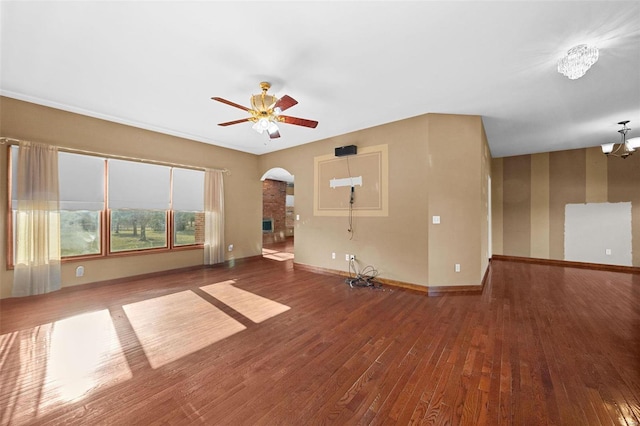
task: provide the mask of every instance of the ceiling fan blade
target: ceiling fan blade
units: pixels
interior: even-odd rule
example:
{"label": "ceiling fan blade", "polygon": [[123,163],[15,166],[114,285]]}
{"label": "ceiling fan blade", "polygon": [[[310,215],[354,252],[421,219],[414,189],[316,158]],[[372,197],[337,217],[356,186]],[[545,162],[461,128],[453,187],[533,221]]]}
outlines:
{"label": "ceiling fan blade", "polygon": [[211,99],[237,108],[241,109],[245,111],[250,111],[250,108],[246,107],[220,97],[212,97]]}
{"label": "ceiling fan blade", "polygon": [[269,138],[272,139],[279,138],[280,136],[280,134],[278,130],[277,130],[269,133]]}
{"label": "ceiling fan blade", "polygon": [[318,122],[313,120],[306,119],[289,116],[285,116],[281,115],[279,117],[280,121],[285,122],[283,123],[291,124],[308,127],[312,128],[316,128],[318,124]]}
{"label": "ceiling fan blade", "polygon": [[242,119],[226,122],[217,124],[220,126],[227,126],[235,124],[237,124],[249,121],[252,119],[250,118],[244,118],[246,119]]}
{"label": "ceiling fan blade", "polygon": [[287,95],[285,95],[277,101],[274,108],[279,107],[281,111],[283,111],[297,104],[299,102]]}

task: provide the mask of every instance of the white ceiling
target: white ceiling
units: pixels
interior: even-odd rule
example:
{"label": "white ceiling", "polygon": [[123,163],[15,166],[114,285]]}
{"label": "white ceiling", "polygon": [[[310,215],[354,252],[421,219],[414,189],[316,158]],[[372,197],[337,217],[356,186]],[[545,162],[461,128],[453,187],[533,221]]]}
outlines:
{"label": "white ceiling", "polygon": [[[482,115],[493,157],[586,147],[619,140],[617,121],[631,120],[629,137],[640,136],[640,2],[525,1],[473,2],[336,1],[130,2],[1,2],[1,58],[0,91],[6,96],[256,154],[266,153],[426,113],[442,113]],[[214,95],[248,106],[250,94],[260,93],[259,81],[272,82],[271,92],[279,97],[287,94],[300,102],[286,114],[320,121],[317,129],[281,124],[281,138],[271,141],[251,130],[250,122],[222,128],[217,123],[247,117],[244,111],[210,100]],[[569,48],[582,43],[596,44],[601,58],[582,79],[570,80],[556,72],[556,62]]]}

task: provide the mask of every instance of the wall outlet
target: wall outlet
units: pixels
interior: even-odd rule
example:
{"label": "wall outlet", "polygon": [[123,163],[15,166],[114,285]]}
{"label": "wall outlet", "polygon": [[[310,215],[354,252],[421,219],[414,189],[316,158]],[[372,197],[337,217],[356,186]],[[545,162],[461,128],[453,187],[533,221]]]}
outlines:
{"label": "wall outlet", "polygon": [[76,277],[82,277],[84,274],[84,267],[82,266],[78,266],[76,269]]}
{"label": "wall outlet", "polygon": [[440,224],[440,216],[433,216],[432,219],[432,223],[435,224]]}
{"label": "wall outlet", "polygon": [[332,259],[334,259],[335,261],[336,257],[336,253],[334,252],[333,251],[331,255]]}
{"label": "wall outlet", "polygon": [[606,255],[610,255],[612,254],[612,250],[610,249],[606,249],[605,252]]}
{"label": "wall outlet", "polygon": [[345,254],[345,261],[349,261],[349,254]]}
{"label": "wall outlet", "polygon": [[298,213],[296,216],[296,221],[299,221],[300,220],[300,216]]}
{"label": "wall outlet", "polygon": [[461,271],[461,267],[460,264],[455,264],[455,268],[454,266],[455,272],[459,272]]}
{"label": "wall outlet", "polygon": [[233,244],[229,244],[228,246],[228,250],[229,252],[233,251],[234,246]]}
{"label": "wall outlet", "polygon": [[357,257],[353,254],[351,255],[350,256],[350,260],[355,260],[356,258]]}

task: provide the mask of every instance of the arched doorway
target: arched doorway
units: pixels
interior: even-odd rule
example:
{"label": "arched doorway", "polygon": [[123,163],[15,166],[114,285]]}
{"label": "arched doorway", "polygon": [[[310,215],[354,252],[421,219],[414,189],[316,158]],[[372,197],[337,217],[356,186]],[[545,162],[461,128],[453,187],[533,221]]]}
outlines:
{"label": "arched doorway", "polygon": [[285,169],[277,167],[269,170],[262,176],[263,188],[263,213],[262,224],[263,234],[262,245],[263,256],[277,260],[285,260],[292,259],[294,254],[294,176]]}

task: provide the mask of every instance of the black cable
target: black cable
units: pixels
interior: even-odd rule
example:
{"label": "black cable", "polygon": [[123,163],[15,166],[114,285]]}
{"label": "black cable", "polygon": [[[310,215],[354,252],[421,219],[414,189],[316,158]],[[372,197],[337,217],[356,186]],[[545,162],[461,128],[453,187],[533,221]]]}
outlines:
{"label": "black cable", "polygon": [[354,190],[353,179],[351,175],[349,162],[349,158],[346,157],[348,175],[351,180],[351,184],[349,204],[348,223],[349,224],[348,231],[350,234],[349,240],[352,240],[354,234],[353,223],[353,214],[354,194]]}
{"label": "black cable", "polygon": [[353,223],[353,214],[354,192],[354,186],[351,186],[350,198],[349,207],[349,214],[348,218],[349,226],[348,231],[350,234],[350,240],[352,239],[354,234]]}
{"label": "black cable", "polygon": [[[375,281],[375,277],[378,275],[378,271],[374,267],[370,265],[366,266],[362,271],[358,272],[355,263],[355,259],[350,259],[349,264],[349,278],[344,281],[351,286],[349,287],[366,287],[381,288],[381,284],[379,282]],[[354,277],[352,274],[352,268],[355,275]]]}

